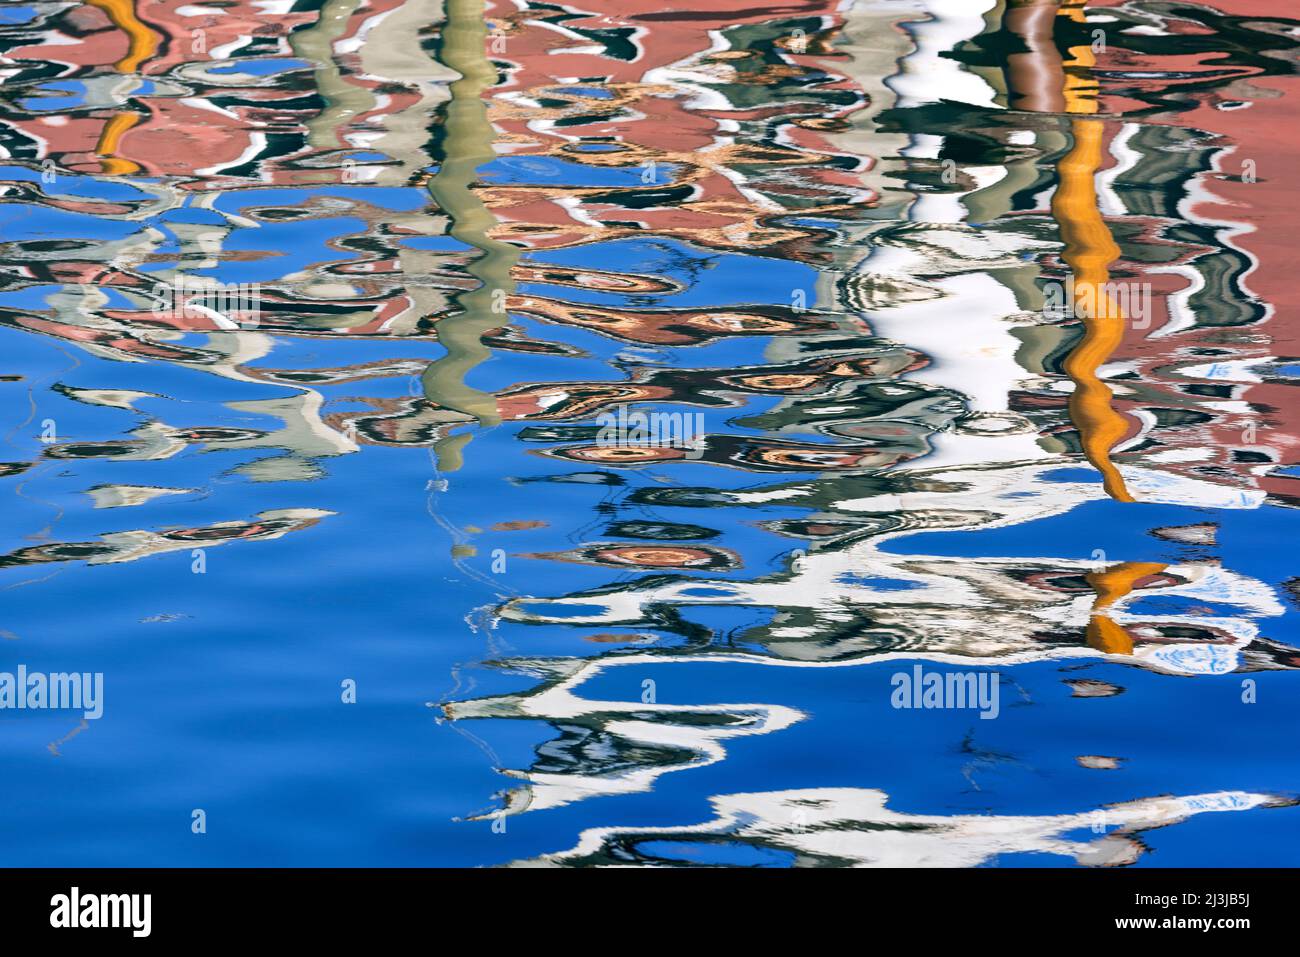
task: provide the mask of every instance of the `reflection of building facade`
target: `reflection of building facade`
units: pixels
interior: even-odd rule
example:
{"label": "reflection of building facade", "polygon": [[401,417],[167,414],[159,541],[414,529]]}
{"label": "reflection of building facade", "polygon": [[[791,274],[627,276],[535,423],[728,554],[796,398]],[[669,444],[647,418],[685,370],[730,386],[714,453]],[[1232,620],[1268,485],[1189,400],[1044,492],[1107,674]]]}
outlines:
{"label": "reflection of building facade", "polygon": [[[429,319],[448,311],[449,295],[465,283],[459,251],[426,248],[445,224],[415,182],[429,163],[428,131],[451,76],[420,47],[440,17],[439,2],[327,0],[320,12],[245,2],[218,5],[98,0],[81,5],[37,5],[0,62],[6,81],[0,108],[0,147],[35,175],[9,174],[0,190],[37,212],[3,236],[3,291],[23,303],[0,302],[0,323],[63,341],[97,358],[205,372],[256,388],[267,382],[288,388],[284,396],[230,402],[228,416],[258,425],[175,427],[139,407],[145,393],[64,387],[61,394],[80,403],[121,407],[137,419],[124,437],[101,441],[58,441],[40,451],[46,460],[162,461],[195,449],[247,453],[231,471],[257,482],[305,481],[322,476],[321,460],[355,451],[365,436],[329,412],[318,385],[417,375],[425,363],[414,356],[360,363],[352,370],[275,369],[271,357],[289,336],[427,340]],[[100,543],[37,546],[12,553],[13,562],[65,560],[122,561],[173,549],[173,532],[113,532]],[[256,288],[258,314],[220,313],[177,294],[160,307],[159,291],[198,282],[243,283]],[[295,245],[284,232],[317,223],[328,233],[320,255],[249,284],[245,271]],[[111,483],[88,491],[101,506],[139,505],[184,489]],[[64,235],[96,235],[109,223],[107,239],[46,242],[40,215],[70,216],[54,228]],[[277,521],[230,524],[234,537],[278,538]],[[365,192],[371,187],[396,187],[407,195]],[[320,195],[309,187],[332,185],[337,193]]]}
{"label": "reflection of building facade", "polygon": [[[1290,502],[1289,481],[1265,473],[1295,462],[1291,428],[1276,436],[1267,464],[1243,448],[1241,416],[1255,414],[1243,390],[1220,381],[1272,354],[1255,334],[1271,311],[1246,283],[1254,264],[1220,223],[1199,220],[1178,195],[1202,195],[1221,160],[1221,144],[1185,129],[1092,118],[1090,71],[1135,70],[1133,48],[1160,44],[1151,32],[1113,32],[1108,54],[1091,63],[1071,45],[1058,60],[1059,104],[1007,111],[1008,76],[956,65],[938,54],[1000,31],[1001,6],[978,13],[878,2],[852,6],[824,41],[844,74],[887,76],[815,149],[875,155],[855,171],[857,193],[904,222],[849,217],[840,227],[853,241],[828,245],[819,291],[826,309],[797,318],[793,335],[773,328],[767,370],[695,370],[691,376],[642,371],[619,383],[558,383],[517,388],[498,396],[507,418],[542,420],[527,435],[553,445],[542,454],[620,471],[687,460],[672,450],[606,451],[573,425],[616,403],[740,404],[751,381],[788,398],[744,423],[792,443],[782,453],[738,454],[729,435],[708,435],[702,461],[755,471],[818,472],[816,484],[797,478],[744,491],[639,489],[630,500],[653,506],[814,507],[813,515],[767,526],[813,544],[786,572],[747,581],[708,575],[708,545],[674,544],[680,575],[665,575],[657,552],[641,563],[646,578],[549,598],[523,596],[502,606],[506,630],[528,624],[637,629],[629,638],[678,629],[677,613],[706,605],[776,609],[772,621],[743,633],[755,654],[811,664],[921,656],[982,664],[1070,657],[1109,657],[1173,675],[1296,666],[1293,649],[1260,636],[1260,624],[1283,613],[1272,588],[1208,560],[1184,563],[940,557],[883,550],[922,530],[997,528],[1044,519],[1105,498],[1235,509]],[[611,236],[595,228],[611,192],[530,183],[494,190],[494,210],[529,227],[506,226],[513,238],[543,247]],[[647,345],[691,345],[688,321],[665,310],[598,308],[520,294],[513,306],[522,314]],[[1102,283],[1102,278],[1150,288],[1151,312],[1117,321],[1112,312],[1055,316],[1043,308],[1046,283]],[[647,769],[594,775],[595,765],[579,758],[563,773],[543,762],[521,775],[535,793],[512,792],[509,811],[550,805],[558,794],[617,793]],[[572,730],[572,709],[553,710],[548,684],[541,691],[447,706],[454,717],[541,717]],[[618,120],[623,90],[603,109],[556,96],[554,120],[629,137],[637,124]],[[546,556],[624,569],[651,550],[604,541]],[[695,57],[673,66],[690,89],[708,86],[711,105],[735,87],[699,79]],[[1158,594],[1187,603],[1189,614],[1130,612],[1129,605]],[[1082,460],[1094,466],[1106,483],[1044,476]],[[1064,36],[1089,24],[1066,4],[1046,22]],[[841,346],[847,331],[878,334],[871,360]],[[516,129],[521,155],[548,136],[570,137],[567,123],[560,132]],[[715,657],[706,639],[660,655]],[[1274,423],[1278,399],[1256,391],[1259,412]],[[675,220],[669,234],[707,247],[716,236],[683,232]],[[802,463],[793,444],[803,435],[822,439]],[[864,38],[905,35],[910,51]],[[1239,616],[1206,613],[1219,602],[1243,610]],[[584,712],[602,728],[604,701]],[[574,66],[563,75],[591,77],[599,70]],[[1162,81],[1154,75],[1146,83],[1157,100]],[[600,749],[573,741],[574,756]],[[547,79],[517,84],[535,93]],[[638,225],[662,232],[637,210]]]}
{"label": "reflection of building facade", "polygon": [[[58,74],[86,85],[83,102],[44,110],[40,94],[7,102],[8,149],[31,160],[50,158],[67,171],[175,177],[187,182],[201,175],[206,190],[250,178],[279,184],[337,182],[341,176],[360,181],[396,181],[390,160],[378,167],[337,155],[323,162],[318,154],[376,150],[390,144],[405,161],[422,146],[409,122],[422,115],[421,134],[434,107],[445,98],[446,73],[420,53],[417,33],[438,19],[441,4],[433,2],[326,0],[321,15],[292,9],[267,11],[267,4],[246,0],[215,6],[172,0],[99,0],[42,14],[38,43],[17,46],[6,53],[12,66],[6,85],[19,90],[50,80],[49,62],[61,67]],[[315,95],[306,95],[292,79],[306,73],[314,78]]]}
{"label": "reflection of building facade", "polygon": [[[1260,53],[1222,72],[1214,29],[1196,57],[1178,46],[1206,10],[1158,16],[1114,4],[799,0],[775,11],[704,0],[683,11],[632,0],[611,13],[523,0],[493,3],[484,59],[499,76],[483,105],[495,156],[462,191],[465,204],[435,203],[452,156],[475,155],[448,125],[452,70],[438,64],[443,6],[433,0],[325,0],[317,13],[292,4],[98,1],[46,8],[3,55],[0,143],[17,170],[0,184],[5,199],[60,219],[61,242],[19,225],[2,242],[0,322],[117,362],[209,373],[260,397],[223,403],[237,416],[272,417],[280,426],[175,426],[141,409],[144,392],[66,388],[64,398],[128,410],[138,419],[124,437],[53,442],[42,458],[163,462],[195,448],[250,453],[233,471],[260,482],[318,479],[325,460],[371,445],[433,447],[475,421],[505,424],[539,484],[577,474],[639,517],[595,532],[588,516],[519,559],[608,570],[613,583],[503,602],[493,623],[509,634],[537,624],[599,630],[610,647],[590,660],[515,661],[545,676],[537,689],[446,704],[450,717],[540,720],[560,729],[506,800],[510,813],[653,789],[662,773],[721,761],[729,739],[785,729],[803,716],[777,704],[654,705],[580,699],[576,686],[603,669],[632,662],[737,657],[779,667],[851,667],[893,657],[979,665],[1086,658],[1187,677],[1297,667],[1295,653],[1266,634],[1282,607],[1268,584],[1221,564],[1211,546],[1184,561],[1028,557],[927,555],[918,533],[1022,527],[1111,499],[1231,509],[1293,504],[1298,431],[1283,364],[1297,352],[1285,259],[1285,142],[1264,141],[1253,118],[1290,116],[1256,89],[1294,88]],[[1083,862],[1131,863],[1132,841],[1067,841],[1081,815],[971,820],[892,814],[877,791],[719,797],[717,819],[700,830],[778,844],[814,861],[978,863],[1006,849],[1065,853]],[[284,508],[247,520],[16,549],[2,563],[115,562],[222,541],[267,539],[313,526],[325,511]],[[526,371],[483,392],[495,416],[466,411],[467,373],[442,391],[418,387],[441,333],[484,291],[503,293],[498,325],[468,339]],[[620,407],[701,409],[715,425],[697,450],[600,445],[596,416]],[[259,283],[259,318],[154,308],[153,287],[192,275]],[[1128,832],[1272,800],[1236,792],[1139,801],[1120,813]],[[1049,284],[1149,286],[1149,316],[1094,305],[1067,316],[1044,309]],[[737,628],[725,648],[684,614],[707,606],[771,610],[771,619]],[[773,821],[805,799],[863,826],[797,836]],[[168,488],[121,484],[88,489],[98,505],[142,505]],[[762,528],[763,546],[730,542],[708,525],[725,517]],[[625,835],[610,830],[557,859],[606,858]],[[508,289],[485,290],[482,264],[501,249]],[[1295,39],[1241,22],[1270,51],[1294,54]],[[482,207],[481,246],[450,235]],[[771,575],[756,551],[801,547]],[[1107,24],[1108,49],[1093,56],[1085,39],[1094,24]],[[1258,162],[1257,182],[1232,180],[1239,157]],[[1173,599],[1182,611],[1135,608],[1147,597]]]}

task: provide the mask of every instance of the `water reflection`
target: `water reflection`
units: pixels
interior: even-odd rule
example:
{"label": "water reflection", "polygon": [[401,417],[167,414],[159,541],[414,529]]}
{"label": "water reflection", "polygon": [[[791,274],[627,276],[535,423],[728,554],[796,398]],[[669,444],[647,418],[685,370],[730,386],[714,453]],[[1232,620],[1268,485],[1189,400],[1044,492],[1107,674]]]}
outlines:
{"label": "water reflection", "polygon": [[[686,659],[746,652],[804,664],[927,658],[987,664],[1108,655],[1176,676],[1295,667],[1290,647],[1260,636],[1260,622],[1284,613],[1273,587],[1202,554],[1189,563],[931,555],[904,540],[933,530],[990,531],[1063,515],[1099,499],[1234,510],[1293,503],[1281,449],[1216,452],[1247,410],[1243,389],[1200,384],[1243,361],[1221,330],[1267,319],[1269,308],[1242,284],[1257,262],[1211,223],[1198,222],[1179,195],[1206,191],[1216,143],[1201,130],[1132,123],[1128,89],[1107,88],[1091,46],[1075,40],[1090,24],[1081,6],[1028,2],[978,18],[868,4],[820,21],[802,58],[788,52],[801,21],[721,29],[728,44],[673,61],[672,75],[697,117],[731,113],[714,131],[780,151],[783,190],[753,156],[730,157],[728,186],[743,183],[767,228],[804,228],[801,240],[690,223],[710,210],[707,188],[682,197],[669,224],[637,213],[637,227],[693,246],[654,244],[660,279],[701,288],[731,240],[816,266],[817,277],[797,279],[815,298],[813,309],[724,315],[736,334],[772,337],[762,364],[682,370],[678,358],[620,356],[627,382],[550,384],[502,393],[500,407],[526,419],[582,421],[615,404],[650,403],[751,408],[763,394],[776,399],[706,435],[701,456],[659,447],[609,449],[593,441],[595,429],[532,427],[518,434],[554,457],[613,469],[721,465],[750,472],[812,472],[817,479],[736,488],[679,487],[691,477],[613,478],[632,487],[612,511],[739,508],[801,516],[760,521],[769,532],[810,541],[776,574],[699,576],[700,569],[742,567],[711,543],[652,546],[599,541],[537,557],[661,573],[554,596],[522,595],[499,608],[504,624],[639,628],[628,644],[642,644],[647,627],[685,640],[662,653]],[[446,707],[452,717],[546,717],[560,732],[506,803],[511,812],[651,786],[646,771],[693,768],[718,746],[695,742],[681,758],[660,753],[672,719],[637,705],[574,701],[569,690],[603,667],[599,660],[537,690]],[[615,309],[607,281],[578,304],[520,296],[515,312],[645,346],[702,346],[725,336],[692,331],[703,321],[625,294]],[[512,236],[542,248],[596,241],[543,211],[542,198],[565,199],[578,222],[604,221],[615,194],[523,183],[499,189],[508,216],[522,206],[538,212]],[[772,609],[761,625],[712,632],[695,625],[689,610],[703,606]],[[615,156],[634,138],[637,159],[684,165],[674,183],[701,183],[680,151],[655,154],[654,132],[623,123]],[[1154,287],[1148,315],[1126,315],[1107,285],[1115,274]],[[594,118],[557,99],[568,148],[622,102],[620,88]],[[1008,33],[1024,44],[999,77],[984,69],[954,74],[952,60],[980,63],[979,49],[1012,47]],[[861,50],[853,41],[904,21],[913,49]],[[1113,55],[1136,73],[1133,57],[1182,53],[1174,34],[1165,50],[1129,49],[1126,30],[1109,27]],[[1044,290],[1063,280],[1084,310],[1055,316]],[[1137,85],[1149,95],[1188,76],[1145,71]],[[818,123],[791,118],[790,99],[817,101]],[[574,859],[615,861],[604,834]],[[819,168],[831,164],[855,189],[839,195]],[[758,102],[739,63],[767,73]],[[631,769],[592,754],[644,755]],[[1162,601],[1187,613],[1129,611]],[[621,711],[641,707],[640,724],[626,730]],[[870,99],[854,80],[880,73]],[[984,853],[1042,847],[1029,838]],[[1028,832],[1069,826],[1057,820],[1022,825]],[[646,284],[644,265],[619,285]],[[644,535],[676,537],[666,521]],[[925,864],[923,850],[891,861]],[[618,652],[611,662],[630,667],[638,657]],[[667,271],[687,254],[695,269]],[[815,94],[832,87],[838,109]],[[1082,864],[1108,857],[1078,850]],[[1208,89],[1240,78],[1217,74]],[[1262,73],[1279,67],[1250,56]]]}
{"label": "water reflection", "polygon": [[1135,863],[1147,849],[1141,835],[1152,829],[1177,824],[1199,814],[1250,810],[1276,803],[1268,796],[1237,792],[1142,799],[1102,810],[1112,831],[1102,836],[1091,834],[1099,812],[1033,817],[912,815],[890,810],[885,794],[873,790],[815,789],[811,790],[718,796],[712,801],[718,818],[703,824],[678,828],[606,829],[587,831],[572,850],[525,863],[521,866],[689,866],[693,865],[792,866],[970,867],[987,865],[1002,854],[1017,853],[1066,857],[1084,866],[1123,866]]}
{"label": "water reflection", "polygon": [[[435,592],[438,632],[456,635],[454,681],[430,674],[429,690],[455,728],[488,737],[513,720],[550,728],[489,811],[466,795],[463,823],[569,808],[543,855],[494,848],[479,862],[668,863],[685,844],[741,846],[782,863],[979,865],[1016,852],[1058,854],[1084,865],[1137,862],[1144,832],[1210,811],[1287,806],[1285,776],[1224,763],[1205,785],[1136,781],[1096,839],[1074,839],[1095,806],[1058,813],[1010,800],[979,813],[906,811],[880,768],[876,788],[713,784],[714,821],[648,804],[606,811],[603,799],[646,797],[820,718],[796,691],[807,669],[875,671],[908,660],[1001,670],[1123,666],[1155,714],[1169,681],[1295,670],[1277,567],[1231,557],[1218,538],[1263,540],[1294,520],[1297,440],[1286,249],[1286,148],[1266,126],[1290,117],[1300,21],[1162,2],[798,0],[776,11],[707,0],[684,7],[627,0],[601,12],[533,0],[345,0],[219,3],[41,0],[0,19],[0,325],[52,344],[67,363],[12,367],[9,483],[66,480],[103,523],[4,547],[0,565],[117,563],[226,542],[288,539],[314,590],[347,591],[312,536],[331,523],[378,528],[387,496],[419,497],[393,454],[420,455],[432,522],[399,534],[444,545],[455,575],[407,585]],[[767,699],[734,704],[726,686],[675,704],[603,688],[612,675],[713,664],[763,667]],[[213,308],[201,296],[158,298],[197,279],[256,289],[257,310]],[[670,417],[683,442],[605,441],[602,428],[638,416]],[[340,483],[349,456],[365,461],[384,490],[360,501]],[[1117,722],[1068,700],[1033,702],[1056,723]],[[503,690],[476,695],[464,672],[526,676]],[[640,827],[648,806],[680,823]]]}

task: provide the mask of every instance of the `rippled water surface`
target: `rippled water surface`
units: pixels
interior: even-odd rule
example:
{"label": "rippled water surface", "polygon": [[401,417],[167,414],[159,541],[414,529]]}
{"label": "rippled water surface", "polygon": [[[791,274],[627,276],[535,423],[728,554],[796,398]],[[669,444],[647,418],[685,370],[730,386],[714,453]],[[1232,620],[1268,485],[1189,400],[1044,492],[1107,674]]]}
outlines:
{"label": "rippled water surface", "polygon": [[[11,865],[503,865],[1141,865],[1300,864],[1297,678],[1300,321],[1295,291],[1300,20],[1280,1],[796,0],[767,7],[715,0],[91,0],[0,3],[0,399],[3,411],[0,671],[103,673],[102,718],[70,710],[0,709],[0,863]],[[981,708],[920,694],[929,677],[996,696]]]}

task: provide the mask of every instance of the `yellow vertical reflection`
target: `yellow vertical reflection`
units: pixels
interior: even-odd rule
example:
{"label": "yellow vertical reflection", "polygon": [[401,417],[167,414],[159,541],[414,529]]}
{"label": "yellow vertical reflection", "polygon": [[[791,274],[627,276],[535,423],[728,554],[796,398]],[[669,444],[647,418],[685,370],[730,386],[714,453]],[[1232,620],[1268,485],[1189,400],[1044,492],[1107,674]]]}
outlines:
{"label": "yellow vertical reflection", "polygon": [[[135,73],[142,63],[154,55],[160,44],[160,36],[136,16],[134,0],[85,0],[89,5],[103,10],[115,26],[127,35],[129,43],[127,55],[114,64],[114,69],[123,74]],[[102,157],[101,166],[104,172],[113,175],[123,175],[139,172],[140,166],[132,161],[115,157],[121,136],[139,122],[140,115],[127,111],[116,114],[106,124],[97,143],[95,154]]]}
{"label": "yellow vertical reflection", "polygon": [[[1067,113],[1092,114],[1098,111],[1097,95],[1099,91],[1099,84],[1089,71],[1095,64],[1095,57],[1090,46],[1069,47],[1071,58],[1064,63],[1064,86],[1065,108]],[[1062,0],[1058,14],[1082,25],[1086,22],[1085,0]]]}
{"label": "yellow vertical reflection", "polygon": [[88,4],[104,11],[114,25],[127,35],[129,42],[128,54],[114,64],[115,69],[122,73],[134,73],[144,61],[153,56],[157,51],[160,41],[159,35],[140,20],[135,13],[135,0],[85,0]]}
{"label": "yellow vertical reflection", "polygon": [[[1102,163],[1104,127],[1101,120],[1078,117],[1070,120],[1073,146],[1058,164],[1058,186],[1050,206],[1065,246],[1063,257],[1074,277],[1074,303],[1083,313],[1084,336],[1063,363],[1063,370],[1076,385],[1069,401],[1070,416],[1080,434],[1084,456],[1102,474],[1105,491],[1115,500],[1129,502],[1135,501],[1109,454],[1128,429],[1127,421],[1112,406],[1112,393],[1096,372],[1114,352],[1123,338],[1125,316],[1108,291],[1109,265],[1120,256],[1119,249],[1099,210],[1094,178]],[[1071,58],[1065,65],[1064,93],[1067,113],[1088,114],[1097,112],[1096,83],[1080,73],[1096,63],[1090,46],[1070,48]],[[1082,23],[1083,3],[1070,0],[1060,9],[1060,15]]]}
{"label": "yellow vertical reflection", "polygon": [[1160,563],[1124,562],[1102,571],[1088,574],[1085,578],[1097,594],[1086,631],[1087,645],[1103,652],[1115,654],[1131,654],[1133,650],[1133,640],[1126,630],[1111,618],[1107,612],[1113,605],[1132,591],[1136,583],[1146,577],[1162,572],[1167,567]]}
{"label": "yellow vertical reflection", "polygon": [[116,175],[125,175],[140,171],[139,165],[129,160],[115,157],[121,136],[128,130],[134,127],[141,119],[140,114],[128,111],[116,114],[109,119],[101,133],[95,151],[96,155],[102,157],[101,165],[105,173]]}

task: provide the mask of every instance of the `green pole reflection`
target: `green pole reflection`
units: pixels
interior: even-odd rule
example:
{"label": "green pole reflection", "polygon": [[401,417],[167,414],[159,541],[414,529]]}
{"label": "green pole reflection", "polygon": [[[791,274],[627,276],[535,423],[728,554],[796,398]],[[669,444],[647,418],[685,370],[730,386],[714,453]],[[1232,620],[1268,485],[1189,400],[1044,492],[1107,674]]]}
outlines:
{"label": "green pole reflection", "polygon": [[[500,423],[495,396],[466,386],[465,376],[492,352],[481,341],[482,334],[506,322],[505,298],[513,292],[512,270],[522,253],[518,247],[492,239],[489,234],[498,221],[473,190],[477,167],[495,158],[494,133],[482,94],[496,83],[497,74],[487,55],[488,34],[483,0],[447,0],[441,60],[461,76],[450,85],[451,99],[446,107],[442,164],[427,185],[432,198],[450,219],[450,235],[482,252],[467,268],[480,285],[456,297],[461,311],[437,322],[438,337],[448,354],[431,364],[421,376],[426,397],[441,406],[471,416],[485,427]],[[472,433],[464,432],[443,439],[434,447],[441,471],[455,471],[461,466],[461,451]]]}

